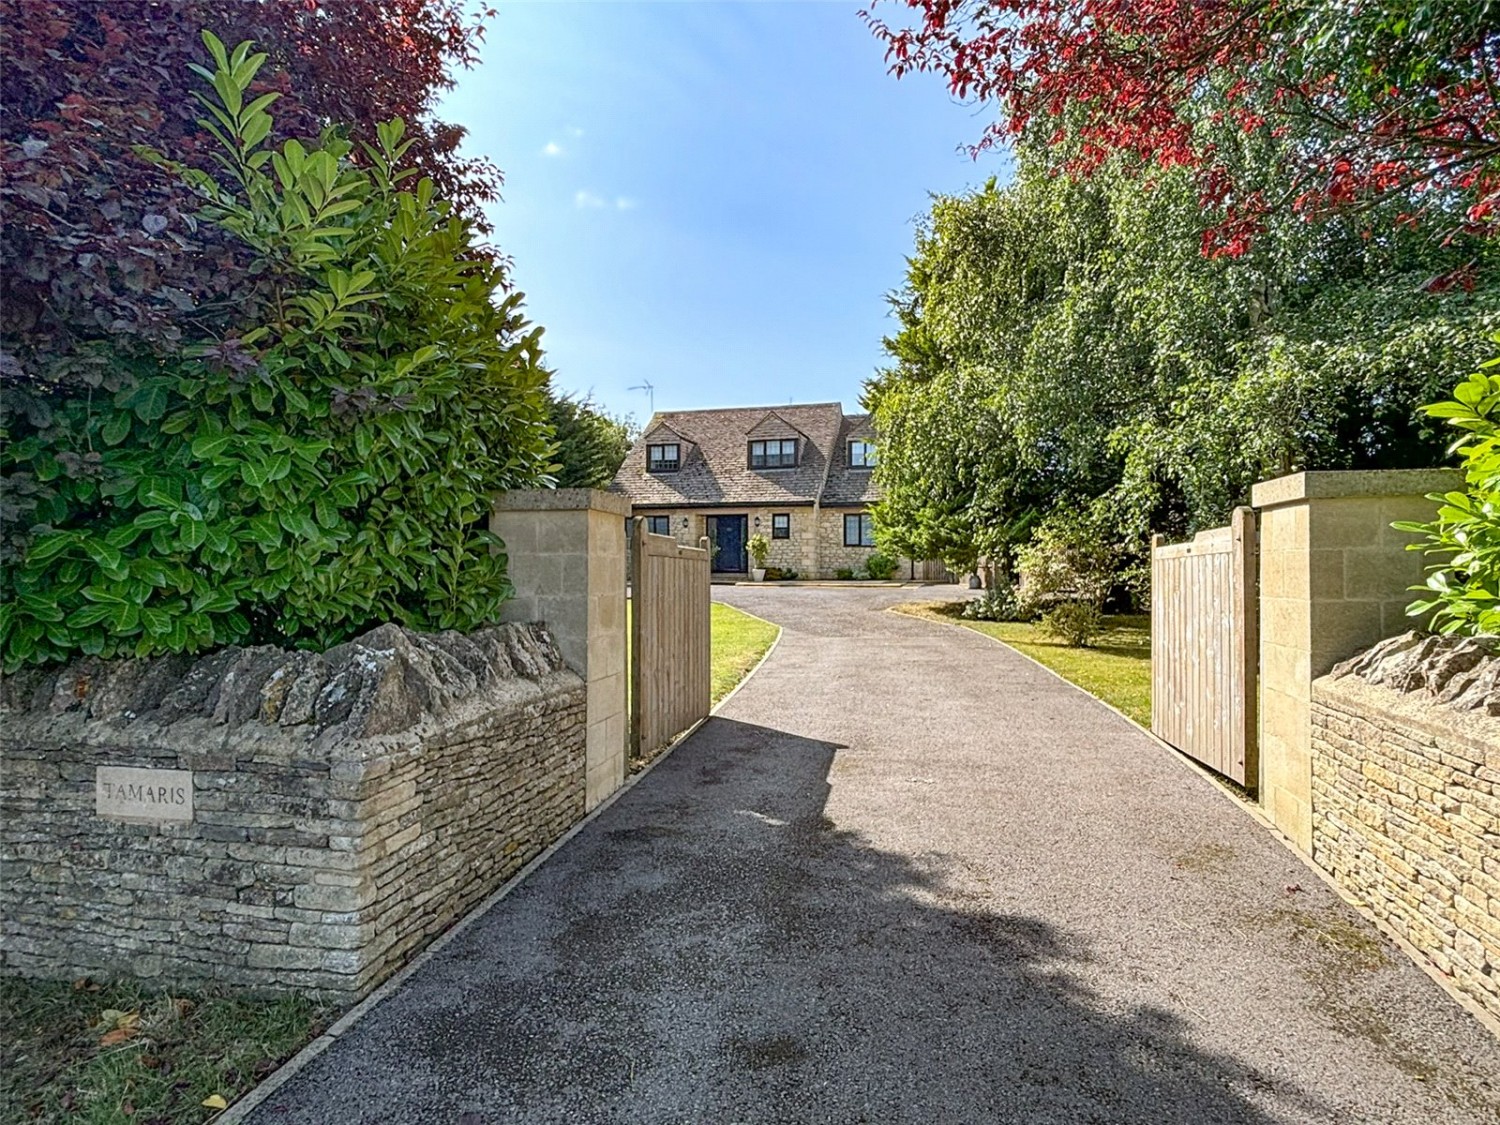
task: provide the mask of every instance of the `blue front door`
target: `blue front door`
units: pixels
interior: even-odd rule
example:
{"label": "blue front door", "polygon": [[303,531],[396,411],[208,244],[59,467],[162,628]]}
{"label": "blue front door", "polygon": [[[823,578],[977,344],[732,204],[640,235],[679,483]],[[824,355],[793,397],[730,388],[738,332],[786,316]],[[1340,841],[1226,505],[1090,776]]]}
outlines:
{"label": "blue front door", "polygon": [[711,568],[714,572],[745,573],[748,568],[747,545],[747,515],[709,517],[707,522],[712,554]]}

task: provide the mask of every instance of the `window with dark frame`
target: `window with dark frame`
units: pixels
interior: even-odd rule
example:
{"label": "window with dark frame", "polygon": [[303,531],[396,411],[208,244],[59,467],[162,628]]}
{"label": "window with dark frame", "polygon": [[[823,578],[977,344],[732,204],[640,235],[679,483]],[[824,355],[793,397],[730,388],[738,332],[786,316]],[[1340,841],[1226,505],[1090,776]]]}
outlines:
{"label": "window with dark frame", "polygon": [[848,464],[854,468],[873,468],[876,464],[876,453],[875,444],[871,441],[856,438],[848,443]]}
{"label": "window with dark frame", "polygon": [[753,441],[749,442],[749,467],[755,469],[795,467],[798,463],[798,443],[796,439],[781,439],[783,440]]}
{"label": "window with dark frame", "polygon": [[790,539],[790,514],[772,514],[772,539]]}
{"label": "window with dark frame", "polygon": [[844,546],[874,547],[873,522],[871,515],[867,513],[846,514],[844,518]]}
{"label": "window with dark frame", "polygon": [[680,466],[680,446],[677,442],[648,445],[647,468],[649,472],[665,472],[678,470]]}
{"label": "window with dark frame", "polygon": [[670,535],[670,517],[662,515],[645,516],[648,533],[662,535]]}

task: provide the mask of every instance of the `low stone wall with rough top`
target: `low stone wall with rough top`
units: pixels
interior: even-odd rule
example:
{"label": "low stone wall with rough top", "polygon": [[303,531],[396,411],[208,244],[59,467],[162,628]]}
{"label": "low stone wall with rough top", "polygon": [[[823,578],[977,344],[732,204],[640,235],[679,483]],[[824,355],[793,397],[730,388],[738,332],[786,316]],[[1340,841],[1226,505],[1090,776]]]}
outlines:
{"label": "low stone wall with rough top", "polygon": [[586,691],[540,625],[506,625],[469,634],[419,634],[388,625],[322,654],[255,648],[141,661],[81,662],[66,669],[18,673],[0,682],[0,965],[8,973],[54,978],[130,976],[360,994],[371,988],[564,833],[584,814]]}
{"label": "low stone wall with rough top", "polygon": [[1500,660],[1475,641],[1409,636],[1385,641],[1312,684],[1312,818],[1314,859],[1484,1009],[1500,1019],[1500,708],[1494,707]]}

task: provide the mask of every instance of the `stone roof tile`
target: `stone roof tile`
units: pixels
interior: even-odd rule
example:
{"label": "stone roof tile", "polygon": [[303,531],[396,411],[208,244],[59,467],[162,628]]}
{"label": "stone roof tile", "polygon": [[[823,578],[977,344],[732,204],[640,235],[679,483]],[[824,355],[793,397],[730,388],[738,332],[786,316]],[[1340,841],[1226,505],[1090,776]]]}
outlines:
{"label": "stone roof tile", "polygon": [[871,469],[853,467],[848,463],[849,441],[862,438],[874,441],[874,430],[871,417],[866,414],[844,416],[837,445],[834,451],[827,480],[822,495],[822,503],[827,506],[861,506],[875,503],[881,497]]}
{"label": "stone roof tile", "polygon": [[[840,403],[813,404],[656,413],[643,432],[650,436],[663,426],[695,447],[695,456],[687,457],[678,471],[652,474],[646,471],[646,439],[635,442],[610,488],[627,495],[637,507],[676,507],[680,506],[810,504],[820,499],[833,456],[839,456],[844,420]],[[748,464],[748,445],[753,430],[755,437],[799,435],[799,465],[784,469],[751,469]],[[788,429],[783,435],[770,433],[779,423]]]}

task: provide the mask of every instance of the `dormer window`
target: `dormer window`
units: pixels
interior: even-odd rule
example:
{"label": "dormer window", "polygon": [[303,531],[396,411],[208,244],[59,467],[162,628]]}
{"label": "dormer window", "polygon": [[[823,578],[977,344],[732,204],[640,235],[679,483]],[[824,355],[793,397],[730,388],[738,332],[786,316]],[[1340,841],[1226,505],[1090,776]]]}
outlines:
{"label": "dormer window", "polygon": [[749,467],[753,469],[782,468],[795,467],[798,463],[798,443],[796,439],[753,441],[749,442]]}
{"label": "dormer window", "polygon": [[648,444],[647,451],[647,471],[654,473],[677,471],[680,467],[680,445],[675,443]]}
{"label": "dormer window", "polygon": [[871,441],[863,439],[855,439],[848,442],[848,462],[851,468],[873,468],[876,464],[876,453],[875,444]]}

